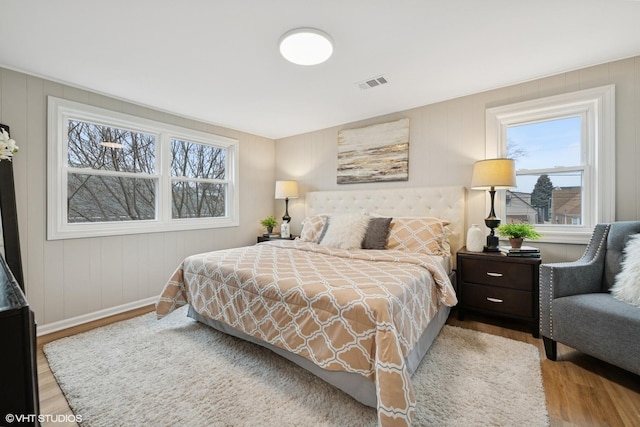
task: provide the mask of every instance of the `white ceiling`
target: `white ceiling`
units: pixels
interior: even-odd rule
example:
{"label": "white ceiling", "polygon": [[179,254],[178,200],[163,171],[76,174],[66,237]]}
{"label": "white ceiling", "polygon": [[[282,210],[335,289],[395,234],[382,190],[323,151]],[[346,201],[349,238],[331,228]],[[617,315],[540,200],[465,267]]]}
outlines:
{"label": "white ceiling", "polygon": [[[192,118],[272,138],[280,138],[342,124],[640,54],[640,0],[201,0],[111,0],[105,1],[67,0],[0,0],[0,65]],[[310,67],[292,65],[279,56],[278,41],[282,34],[296,27],[314,27],[329,33],[335,42],[335,55],[323,64]],[[390,82],[378,88],[362,90],[355,83],[383,74]]]}

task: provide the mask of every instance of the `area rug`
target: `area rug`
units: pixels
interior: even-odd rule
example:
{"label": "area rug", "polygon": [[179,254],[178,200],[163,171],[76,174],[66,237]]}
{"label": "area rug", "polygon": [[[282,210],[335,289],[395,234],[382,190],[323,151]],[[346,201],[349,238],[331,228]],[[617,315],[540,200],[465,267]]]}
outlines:
{"label": "area rug", "polygon": [[[186,317],[186,310],[182,308],[159,321],[152,313],[49,343],[43,349],[53,372],[74,413],[82,418],[81,426],[278,426],[377,426],[376,410],[363,405],[295,365],[264,348],[223,334]],[[549,424],[540,370],[539,352],[533,345],[466,329],[446,325],[414,375],[413,382],[417,397],[416,426],[545,426]]]}

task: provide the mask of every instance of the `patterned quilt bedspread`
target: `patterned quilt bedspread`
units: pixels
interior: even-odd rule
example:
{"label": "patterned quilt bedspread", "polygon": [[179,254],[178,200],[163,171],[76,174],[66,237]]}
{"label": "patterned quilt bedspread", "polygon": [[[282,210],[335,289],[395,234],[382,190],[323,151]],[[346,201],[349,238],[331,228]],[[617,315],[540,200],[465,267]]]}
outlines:
{"label": "patterned quilt bedspread", "polygon": [[393,250],[349,250],[331,249],[317,244],[294,241],[269,241],[258,245],[200,254],[185,258],[163,290],[156,308],[159,318],[188,302],[200,314],[228,324],[245,333],[308,359],[323,369],[356,373],[376,382],[378,419],[381,425],[410,425],[415,407],[415,395],[405,363],[405,357],[415,344],[441,304],[453,306],[458,302],[446,271],[436,257]]}

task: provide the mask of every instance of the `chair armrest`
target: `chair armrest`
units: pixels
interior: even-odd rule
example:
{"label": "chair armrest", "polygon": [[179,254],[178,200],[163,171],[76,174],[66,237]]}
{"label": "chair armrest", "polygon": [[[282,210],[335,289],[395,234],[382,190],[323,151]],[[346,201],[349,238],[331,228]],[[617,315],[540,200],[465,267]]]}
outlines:
{"label": "chair armrest", "polygon": [[575,262],[542,264],[540,268],[540,295],[544,292],[552,299],[567,296],[588,293],[600,292],[602,288],[607,239],[611,224],[597,224],[582,257]]}
{"label": "chair armrest", "polygon": [[604,263],[593,260],[586,262],[581,260],[569,263],[543,264],[540,267],[540,291],[548,292],[551,299],[580,294],[600,292],[602,287],[602,282]]}
{"label": "chair armrest", "polygon": [[604,260],[586,262],[580,260],[572,263],[542,264],[540,268],[539,295],[539,332],[542,337],[554,339],[553,316],[554,312],[553,301],[558,298],[573,295],[600,292],[604,266]]}
{"label": "chair armrest", "polygon": [[566,263],[552,263],[540,265],[539,288],[540,320],[540,335],[553,338],[552,325],[553,300],[562,297],[581,294],[601,292],[604,270],[607,237],[610,224],[598,224],[595,229],[590,241],[582,257],[577,261]]}
{"label": "chair armrest", "polygon": [[540,271],[540,291],[546,290],[552,298],[589,293],[600,292],[602,288],[607,240],[611,224],[597,224],[582,257],[578,261],[568,263],[542,264]]}

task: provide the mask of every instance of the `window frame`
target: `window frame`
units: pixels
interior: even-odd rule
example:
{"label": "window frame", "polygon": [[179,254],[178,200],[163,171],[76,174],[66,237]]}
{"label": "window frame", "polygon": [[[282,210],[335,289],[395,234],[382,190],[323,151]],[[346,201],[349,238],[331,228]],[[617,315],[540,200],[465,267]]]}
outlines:
{"label": "window frame", "polygon": [[[47,239],[52,240],[162,232],[239,226],[239,140],[181,127],[51,96],[48,96],[48,105],[47,214]],[[127,129],[151,134],[156,137],[156,161],[155,174],[133,173],[136,177],[157,179],[156,192],[156,219],[148,220],[68,223],[67,189],[68,163],[68,141],[67,124],[70,119]],[[194,218],[172,218],[171,172],[170,167],[171,157],[170,144],[173,139],[184,140],[200,144],[215,146],[226,150],[226,176],[224,182],[227,186],[226,207],[226,215],[222,217]]]}
{"label": "window frame", "polygon": [[[615,84],[563,94],[486,109],[486,158],[506,157],[507,148],[506,134],[508,126],[519,125],[574,116],[582,116],[582,148],[584,156],[583,195],[583,223],[577,226],[536,224],[536,230],[544,235],[540,242],[584,244],[588,242],[596,224],[615,221]],[[498,217],[506,217],[506,191],[501,191],[496,194],[495,210]]]}

